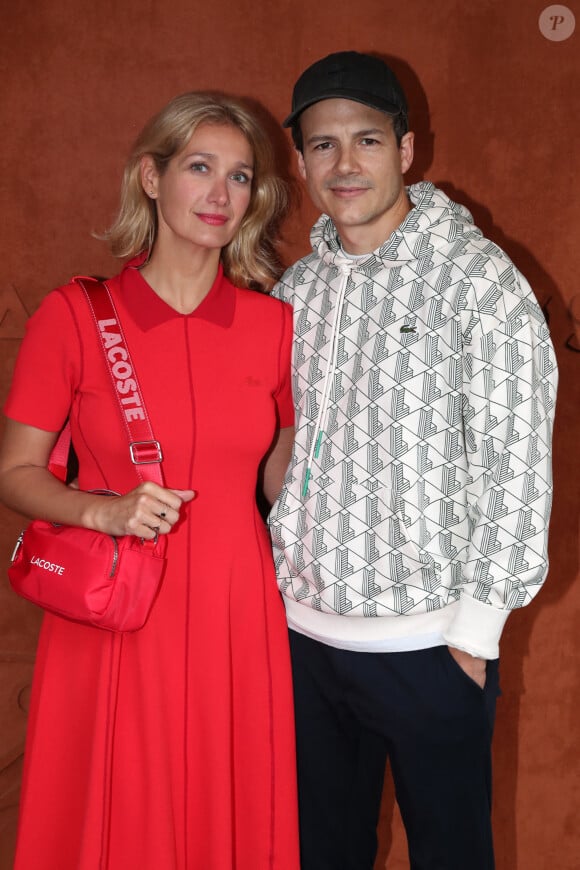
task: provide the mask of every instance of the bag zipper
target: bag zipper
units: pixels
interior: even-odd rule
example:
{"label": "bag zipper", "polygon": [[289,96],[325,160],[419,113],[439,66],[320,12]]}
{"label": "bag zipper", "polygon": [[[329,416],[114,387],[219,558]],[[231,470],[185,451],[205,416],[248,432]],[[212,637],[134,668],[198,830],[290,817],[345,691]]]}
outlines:
{"label": "bag zipper", "polygon": [[[113,577],[116,571],[119,557],[119,547],[117,538],[111,534],[110,537],[113,542],[113,557],[111,570],[109,576],[109,580]],[[93,489],[88,491],[93,494],[112,496],[121,496],[119,492],[107,489]]]}
{"label": "bag zipper", "polygon": [[114,550],[111,570],[109,575],[109,579],[113,577],[116,571],[119,555],[119,547],[117,538],[113,536],[110,536],[113,542],[113,546]]}
{"label": "bag zipper", "polygon": [[11,557],[11,565],[15,560],[19,550],[23,542],[24,530],[22,530],[19,535],[14,547]]}

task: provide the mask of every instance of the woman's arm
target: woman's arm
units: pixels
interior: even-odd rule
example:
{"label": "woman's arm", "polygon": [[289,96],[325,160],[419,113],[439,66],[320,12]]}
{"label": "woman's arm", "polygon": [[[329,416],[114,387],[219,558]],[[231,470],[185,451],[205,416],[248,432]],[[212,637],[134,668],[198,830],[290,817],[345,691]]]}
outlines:
{"label": "woman's arm", "polygon": [[167,534],[178,519],[181,505],[195,497],[192,490],[170,490],[151,482],[143,483],[125,495],[111,497],[82,492],[66,486],[52,475],[47,468],[50,455],[57,438],[57,434],[8,419],[6,425],[3,442],[0,451],[0,499],[10,508],[29,517],[93,529],[114,535],[134,535],[152,540],[156,533]]}
{"label": "woman's arm", "polygon": [[262,492],[270,508],[281,491],[286,471],[291,458],[295,431],[294,426],[283,428],[278,430],[270,449],[262,464],[261,484]]}

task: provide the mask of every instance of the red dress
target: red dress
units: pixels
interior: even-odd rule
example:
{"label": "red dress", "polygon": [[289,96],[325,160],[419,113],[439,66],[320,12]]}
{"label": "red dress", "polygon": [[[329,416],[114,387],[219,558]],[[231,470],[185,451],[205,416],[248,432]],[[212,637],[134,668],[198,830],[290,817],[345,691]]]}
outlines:
{"label": "red dress", "polygon": [[[295,870],[299,867],[291,680],[284,609],[276,585],[269,539],[255,503],[257,468],[277,428],[294,423],[289,371],[292,328],[290,309],[276,300],[234,287],[220,272],[208,296],[191,315],[179,315],[153,292],[133,266],[110,283],[156,435],[163,447],[166,486],[197,491],[168,540],[168,569],[148,623],[140,632],[118,635],[45,614],[39,642],[26,748],[16,870]],[[73,441],[80,461],[79,488],[129,491],[137,482],[96,333],[81,289],[73,284],[50,294],[30,321],[5,411],[11,418],[52,432],[60,429],[70,410]]]}

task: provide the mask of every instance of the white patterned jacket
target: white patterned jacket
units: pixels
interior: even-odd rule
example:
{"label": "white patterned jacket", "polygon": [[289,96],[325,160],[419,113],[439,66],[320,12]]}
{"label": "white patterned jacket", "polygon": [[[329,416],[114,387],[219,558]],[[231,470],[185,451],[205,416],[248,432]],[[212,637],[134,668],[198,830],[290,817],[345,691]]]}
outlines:
{"label": "white patterned jacket", "polygon": [[273,293],[294,307],[293,385],[296,408],[296,445],[283,490],[269,517],[279,581],[291,628],[336,647],[365,651],[391,651],[415,649],[446,643],[485,658],[497,658],[499,638],[509,612],[531,601],[547,573],[547,532],[551,503],[551,438],[557,377],[555,357],[544,318],[528,284],[503,251],[481,235],[468,211],[426,181],[407,189],[414,208],[387,241],[373,253],[355,259],[343,253],[333,222],[324,214],[312,229],[312,252],[287,271]]}

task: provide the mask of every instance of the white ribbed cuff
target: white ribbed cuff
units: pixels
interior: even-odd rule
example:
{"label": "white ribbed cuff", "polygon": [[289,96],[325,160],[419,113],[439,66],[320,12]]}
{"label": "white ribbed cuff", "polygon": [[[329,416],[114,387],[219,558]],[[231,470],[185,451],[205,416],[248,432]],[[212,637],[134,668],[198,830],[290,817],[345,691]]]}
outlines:
{"label": "white ribbed cuff", "polygon": [[454,618],[444,633],[444,640],[448,645],[464,651],[472,655],[490,660],[499,658],[499,640],[506,621],[511,611],[507,610],[500,610],[490,605],[482,603],[463,593],[454,614]]}

